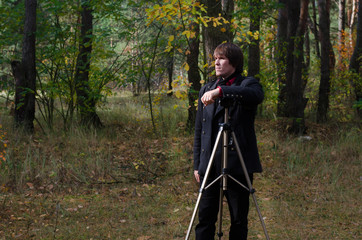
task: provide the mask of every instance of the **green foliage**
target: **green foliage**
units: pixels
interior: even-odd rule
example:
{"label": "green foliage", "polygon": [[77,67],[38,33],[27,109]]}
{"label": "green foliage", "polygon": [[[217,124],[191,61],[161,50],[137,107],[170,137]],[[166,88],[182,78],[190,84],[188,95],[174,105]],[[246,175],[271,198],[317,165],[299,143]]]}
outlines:
{"label": "green foliage", "polygon": [[[195,32],[189,27],[192,22],[201,25],[218,27],[227,24],[231,25],[235,41],[244,49],[245,61],[245,69],[247,69],[247,46],[255,39],[260,40],[261,56],[261,67],[260,78],[265,90],[266,96],[262,108],[266,116],[273,116],[278,102],[278,88],[276,68],[274,61],[276,52],[276,24],[279,2],[270,0],[264,1],[258,11],[250,8],[249,1],[236,1],[233,17],[229,24],[222,16],[214,17],[205,16],[207,9],[198,1],[189,0],[141,1],[129,1],[93,0],[89,2],[93,8],[94,24],[92,39],[93,47],[90,74],[90,96],[101,108],[110,95],[115,93],[114,88],[132,90],[135,95],[140,94],[149,86],[152,96],[167,94],[167,80],[166,71],[171,56],[174,61],[174,95],[183,100],[190,89],[184,74],[190,69],[184,58],[189,54],[188,46],[190,39],[199,37],[202,42],[202,36],[196,36]],[[76,98],[74,81],[75,63],[78,52],[80,30],[79,21],[80,5],[72,0],[39,1],[37,15],[36,58],[37,62],[37,86],[38,122],[52,129],[55,116],[63,118],[62,124],[66,129],[76,118]],[[5,0],[0,2],[0,52],[0,89],[6,91],[5,97],[10,101],[13,96],[13,78],[10,67],[11,60],[19,60],[21,56],[24,14],[24,1]],[[352,38],[346,31],[344,34],[345,44],[333,47],[338,54],[337,69],[333,77],[331,92],[330,116],[339,120],[348,121],[354,118],[353,107],[361,106],[354,98],[354,84],[358,82],[359,76],[351,75],[347,69],[352,49]],[[312,52],[305,97],[309,99],[307,109],[308,114],[312,117],[317,107],[320,70],[319,61]],[[254,14],[261,16],[261,32],[249,32],[249,17],[252,10]],[[200,51],[200,73],[209,66],[203,62],[203,51]],[[157,99],[151,99],[152,104],[158,105]],[[311,39],[311,47],[315,40]],[[332,7],[332,12],[338,10]],[[336,37],[332,34],[332,40]]]}
{"label": "green foliage", "polygon": [[23,37],[22,33],[24,17],[24,1],[13,1],[8,0],[0,2],[0,80],[0,91],[4,90],[9,92],[11,95],[13,91],[13,78],[11,74],[10,66],[10,62],[15,59],[19,59],[21,55],[21,44]]}
{"label": "green foliage", "polygon": [[355,108],[361,110],[362,110],[362,99],[360,99],[354,103],[353,108]]}

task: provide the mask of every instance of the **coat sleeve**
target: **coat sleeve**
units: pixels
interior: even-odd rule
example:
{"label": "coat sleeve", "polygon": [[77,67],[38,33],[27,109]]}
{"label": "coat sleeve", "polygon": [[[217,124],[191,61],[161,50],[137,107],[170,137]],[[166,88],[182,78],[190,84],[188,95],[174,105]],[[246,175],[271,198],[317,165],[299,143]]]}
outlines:
{"label": "coat sleeve", "polygon": [[194,142],[193,152],[194,164],[194,170],[198,170],[199,164],[200,164],[201,144],[201,137],[202,125],[203,107],[203,103],[201,102],[201,98],[203,91],[204,93],[204,88],[202,88],[199,93],[198,103],[196,116],[195,123]]}
{"label": "coat sleeve", "polygon": [[261,85],[257,79],[250,77],[244,79],[240,86],[221,86],[221,87],[223,94],[223,98],[236,99],[234,100],[244,105],[256,105],[260,104],[263,100],[264,98],[264,94],[263,89]]}

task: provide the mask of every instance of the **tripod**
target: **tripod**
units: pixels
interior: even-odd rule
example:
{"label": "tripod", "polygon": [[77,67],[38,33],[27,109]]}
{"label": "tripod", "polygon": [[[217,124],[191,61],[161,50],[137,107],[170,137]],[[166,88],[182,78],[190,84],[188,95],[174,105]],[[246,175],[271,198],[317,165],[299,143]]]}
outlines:
{"label": "tripod", "polygon": [[[235,133],[231,129],[231,127],[228,121],[229,117],[228,111],[228,107],[226,105],[225,110],[224,119],[224,123],[221,123],[219,129],[216,139],[206,171],[205,175],[200,188],[197,200],[192,216],[187,233],[185,240],[189,239],[191,231],[199,206],[203,192],[208,188],[215,183],[220,179],[222,181],[220,189],[219,209],[218,230],[217,234],[220,240],[223,235],[222,230],[222,221],[223,201],[224,193],[227,189],[227,183],[228,177],[244,188],[249,191],[252,197],[256,207],[259,217],[261,223],[267,240],[269,240],[269,238],[266,227],[254,194],[255,190],[252,186],[251,181],[248,174],[237,140]],[[248,187],[244,185],[230,175],[229,176],[227,168],[228,160],[228,146],[229,132],[231,132],[231,135],[235,143],[235,147],[245,176]],[[215,180],[205,187],[212,166],[214,161],[217,148],[221,139],[221,135],[223,137],[222,166],[222,170],[221,175],[216,178]]]}

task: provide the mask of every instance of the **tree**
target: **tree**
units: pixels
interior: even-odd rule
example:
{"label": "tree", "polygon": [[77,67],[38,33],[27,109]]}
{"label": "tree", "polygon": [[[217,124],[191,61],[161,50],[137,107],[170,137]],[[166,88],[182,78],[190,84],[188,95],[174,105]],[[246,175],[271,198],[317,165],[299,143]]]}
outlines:
{"label": "tree", "polygon": [[223,24],[223,28],[225,29],[225,33],[226,37],[230,42],[233,40],[234,36],[234,31],[233,33],[231,24],[228,24],[233,20],[233,16],[235,5],[234,0],[223,0],[221,1],[222,5],[222,16],[226,21],[227,22]]}
{"label": "tree", "polygon": [[323,123],[327,121],[327,115],[329,106],[330,84],[331,74],[331,70],[333,67],[333,61],[331,58],[335,56],[332,53],[332,47],[330,41],[330,0],[318,0],[318,7],[320,18],[320,28],[321,52],[321,76],[319,90],[319,94],[317,114],[317,122]]}
{"label": "tree", "polygon": [[79,46],[79,53],[77,58],[75,78],[75,84],[77,96],[77,102],[78,108],[80,112],[80,119],[82,124],[88,126],[101,127],[102,125],[101,121],[96,112],[96,97],[92,91],[89,85],[89,75],[91,59],[92,45],[92,41],[93,19],[92,11],[89,0],[82,0],[81,4],[82,8],[81,15],[81,32]]}
{"label": "tree", "polygon": [[[249,52],[248,56],[249,60],[248,69],[248,75],[251,76],[258,76],[260,72],[260,45],[259,47],[260,37],[256,38],[258,39],[252,38],[250,45],[249,43]],[[254,33],[255,32],[259,32],[260,30],[260,10],[261,12],[260,5],[261,4],[260,0],[250,0],[250,31]]]}
{"label": "tree", "polygon": [[346,4],[345,0],[339,0],[338,9],[339,7],[338,22],[338,33],[339,49],[340,53],[339,56],[341,59],[341,52],[344,48],[345,36],[345,27],[346,23],[345,12],[345,8]]}
{"label": "tree", "polygon": [[312,0],[313,15],[312,20],[313,18],[312,24],[312,28],[311,28],[313,32],[315,44],[315,49],[317,57],[318,58],[320,58],[320,54],[319,39],[318,27],[317,18],[317,13],[315,1],[317,0]]}
{"label": "tree", "polygon": [[277,111],[277,115],[281,117],[287,117],[286,100],[286,74],[285,76],[286,68],[287,45],[288,27],[288,11],[287,6],[288,8],[287,0],[279,0],[280,5],[277,23],[278,23],[277,36],[277,53],[276,57],[277,69],[279,88],[278,100]]}
{"label": "tree", "polygon": [[357,106],[357,110],[359,118],[361,118],[362,116],[362,111],[360,106],[362,99],[362,85],[361,81],[362,63],[362,1],[360,0],[359,3],[358,10],[357,31],[357,37],[355,46],[350,62],[349,70],[355,73],[353,81],[353,85],[356,98],[357,103],[358,101],[359,106]]}
{"label": "tree", "polygon": [[36,82],[35,48],[36,34],[36,16],[37,0],[25,0],[25,15],[24,32],[22,52],[22,62],[14,61],[12,63],[13,74],[15,78],[15,90],[16,88],[15,97],[15,123],[16,127],[22,127],[27,132],[32,133],[34,130],[34,126],[33,122],[35,118],[35,104]]}
{"label": "tree", "polygon": [[291,132],[298,134],[304,133],[305,129],[304,114],[304,110],[308,101],[304,97],[304,90],[305,84],[303,78],[302,79],[303,73],[304,51],[303,50],[307,19],[308,14],[308,10],[309,0],[302,0],[301,2],[299,19],[294,42],[293,71],[293,73],[291,81],[288,81],[289,85],[288,100],[288,111],[293,119],[293,124],[291,130]]}
{"label": "tree", "polygon": [[201,78],[198,65],[199,61],[198,62],[199,56],[199,47],[200,43],[199,36],[200,27],[198,23],[191,23],[190,29],[195,32],[196,37],[189,40],[189,50],[187,56],[187,63],[189,67],[188,74],[188,79],[190,86],[188,92],[189,107],[188,110],[187,128],[190,132],[193,128],[195,123],[196,116],[196,112],[197,108],[195,106],[195,102],[198,98],[198,93],[201,87]]}
{"label": "tree", "polygon": [[147,64],[144,63],[144,60],[142,55],[140,58],[142,71],[145,78],[146,78],[148,95],[148,101],[150,110],[151,120],[153,128],[153,132],[156,133],[156,126],[154,116],[152,101],[151,90],[151,79],[153,71],[155,67],[155,63],[157,56],[157,49],[159,46],[159,41],[163,26],[161,25],[158,30],[157,34],[155,37],[152,52],[151,52],[149,57],[145,58],[150,60],[150,64],[147,72],[145,68],[146,68]]}
{"label": "tree", "polygon": [[169,92],[168,95],[171,96],[172,94],[172,83],[173,79],[174,63],[174,49],[173,49],[168,53],[166,59],[167,57],[167,64],[168,82],[168,88]]}
{"label": "tree", "polygon": [[[278,113],[283,114],[287,117],[291,118],[293,122],[289,131],[296,134],[302,134],[305,130],[304,115],[304,111],[307,101],[304,97],[305,79],[303,79],[304,59],[304,52],[303,47],[307,21],[309,0],[295,1],[288,0],[285,2],[280,2],[286,4],[286,10],[280,10],[279,13],[278,28],[278,54],[277,52],[279,69],[278,74],[281,88],[279,92],[279,98],[282,102],[278,103]],[[285,66],[285,89],[283,84],[284,78],[283,74],[281,71]],[[283,22],[287,18],[287,27]],[[285,53],[286,57],[282,57]],[[283,61],[285,61],[285,65],[284,67]],[[284,46],[284,45],[286,45],[286,51]]]}
{"label": "tree", "polygon": [[[219,24],[217,20],[221,16],[222,12],[222,5],[220,1],[216,0],[203,0],[202,3],[206,6],[206,11],[205,16],[211,18],[211,22],[207,26],[203,25],[203,35],[205,52],[208,69],[207,70],[207,76],[209,81],[215,80],[215,76],[211,75],[214,70],[213,61],[213,53],[216,47],[220,44],[225,41],[232,41],[228,38],[228,34],[226,34],[226,30],[221,23]],[[227,10],[232,10],[231,8]]]}

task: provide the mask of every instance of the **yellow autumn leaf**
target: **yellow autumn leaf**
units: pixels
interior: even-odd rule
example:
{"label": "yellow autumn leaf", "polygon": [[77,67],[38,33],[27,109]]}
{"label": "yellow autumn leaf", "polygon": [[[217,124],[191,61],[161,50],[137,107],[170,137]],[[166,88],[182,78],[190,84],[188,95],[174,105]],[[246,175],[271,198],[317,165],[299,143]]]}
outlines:
{"label": "yellow autumn leaf", "polygon": [[185,35],[189,40],[191,33],[191,32],[186,30],[183,32],[182,31],[182,35]]}
{"label": "yellow autumn leaf", "polygon": [[221,28],[221,32],[226,32],[226,29],[225,28]]}
{"label": "yellow autumn leaf", "polygon": [[189,63],[185,63],[185,65],[184,69],[187,71],[189,71],[190,68],[188,64]]}
{"label": "yellow autumn leaf", "polygon": [[170,45],[168,46],[167,46],[164,52],[169,52],[174,48]]}
{"label": "yellow autumn leaf", "polygon": [[182,96],[182,95],[181,91],[176,91],[175,94],[176,98],[181,98]]}

